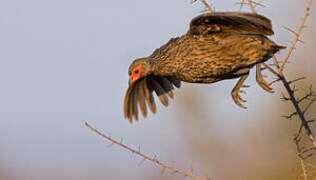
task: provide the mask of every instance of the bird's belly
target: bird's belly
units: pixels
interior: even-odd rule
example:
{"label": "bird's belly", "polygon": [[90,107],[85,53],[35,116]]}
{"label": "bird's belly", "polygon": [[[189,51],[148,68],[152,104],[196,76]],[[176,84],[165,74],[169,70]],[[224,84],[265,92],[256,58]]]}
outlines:
{"label": "bird's belly", "polygon": [[215,83],[215,82],[227,79],[231,79],[238,78],[244,75],[249,74],[249,71],[251,67],[242,67],[244,68],[237,69],[232,71],[217,75],[214,75],[214,73],[204,74],[196,74],[196,72],[195,71],[189,72],[191,71],[187,71],[184,73],[178,73],[177,72],[176,77],[182,81],[192,83]]}

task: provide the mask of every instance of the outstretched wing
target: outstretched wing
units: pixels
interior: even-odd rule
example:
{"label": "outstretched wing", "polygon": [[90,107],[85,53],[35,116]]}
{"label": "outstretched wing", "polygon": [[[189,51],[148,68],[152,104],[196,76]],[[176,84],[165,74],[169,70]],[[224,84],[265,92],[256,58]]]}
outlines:
{"label": "outstretched wing", "polygon": [[168,96],[173,99],[174,95],[174,86],[178,88],[181,86],[181,81],[174,77],[168,76],[169,77],[149,75],[144,78],[137,81],[129,86],[126,92],[124,100],[124,117],[129,119],[129,122],[132,123],[133,121],[133,116],[136,121],[138,120],[138,106],[143,116],[146,117],[147,115],[147,105],[152,113],[156,113],[156,105],[154,100],[153,91],[156,93],[160,101],[164,106],[168,106]]}
{"label": "outstretched wing", "polygon": [[261,15],[252,13],[236,12],[217,12],[204,14],[194,18],[191,22],[190,25],[189,33],[196,35],[215,32],[232,32],[234,31],[239,33],[256,34],[269,35],[273,35],[274,33],[272,29],[271,21],[267,18]]}

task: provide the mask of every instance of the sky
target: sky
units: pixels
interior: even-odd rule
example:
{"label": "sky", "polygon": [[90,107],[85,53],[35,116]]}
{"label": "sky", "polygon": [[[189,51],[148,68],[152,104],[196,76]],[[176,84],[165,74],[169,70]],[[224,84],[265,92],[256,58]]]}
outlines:
{"label": "sky", "polygon": [[[194,150],[189,148],[193,142],[197,143],[203,138],[213,141],[230,142],[229,147],[238,148],[245,138],[245,127],[251,130],[251,123],[260,119],[257,115],[265,110],[270,112],[262,116],[280,120],[277,109],[281,103],[278,99],[281,93],[267,94],[255,82],[254,71],[246,82],[251,85],[245,96],[249,109],[245,111],[234,105],[229,93],[237,80],[230,80],[209,85],[184,84],[182,88],[176,91],[175,99],[168,108],[158,105],[158,113],[131,125],[123,118],[122,107],[124,95],[128,85],[127,67],[134,59],[147,56],[170,39],[185,33],[192,18],[198,15],[203,8],[199,3],[191,4],[187,0],[160,1],[136,0],[132,1],[70,0],[27,0],[0,1],[0,121],[0,174],[6,179],[116,179],[124,178],[143,179],[153,176],[163,179],[178,178],[160,174],[161,170],[147,162],[140,166],[136,165],[142,160],[118,146],[107,148],[108,143],[84,126],[85,121],[117,139],[123,138],[124,142],[137,149],[140,144],[143,152],[151,155],[158,154],[161,159],[170,162],[176,161],[183,169],[190,169],[190,165],[195,164],[201,175],[220,177],[222,172],[216,168],[216,163],[209,165],[207,169],[202,157],[194,156]],[[282,27],[296,28],[304,11],[304,3],[285,0],[275,1],[265,1],[266,8],[258,8],[259,12],[272,19],[276,35],[271,38],[282,45],[289,46],[292,35]],[[312,13],[304,40],[306,44],[297,46],[298,52],[295,56],[306,63],[297,62],[289,64],[291,70],[297,68],[297,74],[290,73],[290,77],[312,74],[316,63],[305,54],[312,53],[316,43],[307,37],[315,34],[315,15]],[[217,11],[238,11],[239,7],[234,0],[212,2]],[[254,136],[262,137],[266,132],[259,129]],[[257,126],[277,132],[263,123]],[[291,131],[284,131],[282,135],[289,139]],[[204,126],[198,126],[200,119],[205,119]],[[286,145],[281,147],[276,145],[276,149],[291,148]],[[295,128],[289,122],[285,122],[290,129]],[[222,149],[218,148],[212,154],[219,153]],[[249,153],[257,150],[252,146]],[[240,162],[236,157],[236,165]],[[200,113],[190,114],[191,111]],[[281,51],[280,56],[286,53]]]}

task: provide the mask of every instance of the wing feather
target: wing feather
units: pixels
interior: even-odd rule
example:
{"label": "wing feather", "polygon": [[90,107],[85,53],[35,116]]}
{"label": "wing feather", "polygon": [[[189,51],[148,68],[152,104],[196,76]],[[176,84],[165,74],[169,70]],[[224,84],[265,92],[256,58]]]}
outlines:
{"label": "wing feather", "polygon": [[146,117],[147,117],[147,108],[145,102],[144,86],[145,80],[144,80],[140,82],[139,85],[137,92],[138,104],[139,104],[140,110],[143,116]]}
{"label": "wing feather", "polygon": [[215,31],[231,32],[235,31],[235,32],[251,34],[273,35],[274,33],[272,27],[271,21],[267,18],[261,15],[252,13],[236,12],[217,12],[211,13],[203,14],[192,19],[190,24],[190,28],[189,33],[196,35],[202,34],[206,31],[212,31],[217,32]]}
{"label": "wing feather", "polygon": [[169,77],[166,77],[175,87],[180,88],[181,86],[181,81],[178,79],[172,76],[167,76]]}
{"label": "wing feather", "polygon": [[149,107],[151,111],[151,112],[155,114],[156,112],[156,106],[154,98],[152,92],[154,91],[148,87],[148,79],[146,79],[144,83],[144,88],[143,88],[145,96],[145,98],[146,102]]}
{"label": "wing feather", "polygon": [[134,120],[138,121],[138,106],[141,113],[145,118],[148,112],[146,107],[148,106],[150,111],[155,114],[156,112],[156,106],[153,94],[154,90],[157,95],[160,101],[164,106],[168,106],[169,101],[168,96],[173,99],[174,95],[174,89],[173,85],[176,87],[180,87],[180,80],[174,77],[167,77],[150,75],[130,85],[127,90],[124,98],[123,107],[123,113],[124,117],[128,119],[131,124]]}
{"label": "wing feather", "polygon": [[160,101],[164,106],[168,106],[168,97],[166,96],[166,92],[162,87],[157,81],[157,78],[153,77],[148,77],[150,78],[150,82],[152,87],[156,93]]}
{"label": "wing feather", "polygon": [[138,114],[137,99],[137,92],[139,85],[140,84],[136,84],[135,89],[134,87],[134,91],[132,91],[131,100],[132,108],[133,112],[132,110],[132,115],[133,115],[135,120],[138,121]]}
{"label": "wing feather", "polygon": [[160,76],[156,78],[159,80],[159,83],[168,95],[169,97],[173,99],[174,97],[174,88],[171,82],[166,78],[162,76]]}

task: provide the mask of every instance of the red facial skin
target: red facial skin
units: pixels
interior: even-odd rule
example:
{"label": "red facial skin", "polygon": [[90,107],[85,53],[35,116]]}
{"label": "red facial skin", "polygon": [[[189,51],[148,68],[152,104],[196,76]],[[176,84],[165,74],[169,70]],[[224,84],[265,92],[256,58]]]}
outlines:
{"label": "red facial skin", "polygon": [[142,71],[143,69],[142,68],[142,64],[138,65],[140,66],[135,67],[132,71],[131,75],[130,76],[130,81],[133,83],[138,80],[141,76]]}
{"label": "red facial skin", "polygon": [[139,79],[143,77],[145,77],[151,74],[152,72],[150,71],[146,73],[142,76],[141,76],[143,69],[143,65],[141,64],[137,66],[133,69],[131,74],[129,78],[130,78],[130,84],[132,84],[138,80]]}

